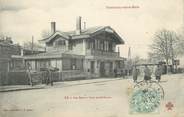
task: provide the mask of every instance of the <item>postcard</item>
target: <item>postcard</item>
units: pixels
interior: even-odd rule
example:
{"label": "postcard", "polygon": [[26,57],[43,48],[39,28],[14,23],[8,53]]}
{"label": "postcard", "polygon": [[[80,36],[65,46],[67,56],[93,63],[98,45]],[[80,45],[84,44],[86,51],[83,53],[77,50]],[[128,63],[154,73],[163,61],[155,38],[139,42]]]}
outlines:
{"label": "postcard", "polygon": [[184,0],[84,0],[0,0],[0,117],[100,117],[184,117]]}

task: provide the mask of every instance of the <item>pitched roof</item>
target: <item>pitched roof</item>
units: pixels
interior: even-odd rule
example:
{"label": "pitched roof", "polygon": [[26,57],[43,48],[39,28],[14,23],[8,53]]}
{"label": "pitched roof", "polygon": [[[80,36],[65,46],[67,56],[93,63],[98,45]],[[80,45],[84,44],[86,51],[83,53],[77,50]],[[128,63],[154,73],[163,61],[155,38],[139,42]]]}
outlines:
{"label": "pitched roof", "polygon": [[[81,30],[81,34],[79,35],[87,35],[92,34],[107,27],[108,26],[96,26],[98,27],[93,27]],[[76,31],[71,31],[67,32],[63,32],[71,36],[76,36],[78,35],[74,32]]]}
{"label": "pitched roof", "polygon": [[88,38],[96,34],[96,33],[100,33],[101,32],[106,31],[110,33],[113,33],[119,40],[121,44],[124,44],[124,42],[122,38],[109,26],[96,26],[98,27],[93,27],[81,30],[81,33],[80,34],[76,34],[76,32],[75,31],[71,31],[65,32],[57,31],[53,34],[51,35],[47,38],[40,40],[38,41],[43,42],[48,42],[53,39],[56,35],[59,35],[66,39],[79,39]]}

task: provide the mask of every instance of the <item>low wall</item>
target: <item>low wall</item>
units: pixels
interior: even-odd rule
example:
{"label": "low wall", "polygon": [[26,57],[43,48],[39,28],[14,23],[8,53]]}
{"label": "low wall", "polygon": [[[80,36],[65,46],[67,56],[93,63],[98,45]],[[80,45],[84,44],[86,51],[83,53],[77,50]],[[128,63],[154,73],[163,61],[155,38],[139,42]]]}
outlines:
{"label": "low wall", "polygon": [[29,81],[27,73],[24,71],[20,71],[22,72],[8,72],[7,85],[28,85],[29,83]]}
{"label": "low wall", "polygon": [[[15,71],[17,72],[13,71],[15,72],[0,73],[0,85],[29,85],[29,81],[28,74],[24,71]],[[52,74],[53,78],[52,76],[54,82],[64,81],[77,80],[81,79],[85,79],[87,78],[87,74],[85,72],[78,70],[72,70],[70,71],[54,72],[52,72]],[[46,83],[47,77],[47,73],[45,72],[32,72],[31,75],[32,80],[34,84],[37,84]]]}
{"label": "low wall", "polygon": [[8,84],[8,72],[0,72],[0,85],[4,85]]}
{"label": "low wall", "polygon": [[25,85],[29,84],[29,82],[26,72],[22,71],[24,72],[8,72],[4,75],[3,76],[2,78],[1,76],[2,84],[0,85]]}
{"label": "low wall", "polygon": [[60,79],[64,80],[62,81],[73,80],[86,79],[87,78],[87,74],[85,72],[78,70],[72,70],[70,71],[65,71],[61,72],[61,76]]}
{"label": "low wall", "polygon": [[[55,72],[52,72],[52,77],[54,82],[63,81],[77,80],[82,79],[86,79],[87,75],[85,72],[83,72],[76,70],[72,70],[70,71]],[[42,72],[43,82],[44,84],[46,82],[47,74],[46,72]]]}

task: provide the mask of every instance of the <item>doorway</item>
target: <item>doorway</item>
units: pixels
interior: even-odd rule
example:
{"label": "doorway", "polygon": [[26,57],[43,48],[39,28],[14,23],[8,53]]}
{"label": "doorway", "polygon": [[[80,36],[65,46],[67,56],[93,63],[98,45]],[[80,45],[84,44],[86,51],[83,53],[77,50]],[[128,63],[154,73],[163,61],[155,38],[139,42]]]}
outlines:
{"label": "doorway", "polygon": [[103,77],[105,76],[105,66],[104,62],[100,62],[100,76]]}
{"label": "doorway", "polygon": [[91,61],[90,66],[90,72],[93,73],[94,73],[94,67],[95,69],[94,65],[94,61]]}

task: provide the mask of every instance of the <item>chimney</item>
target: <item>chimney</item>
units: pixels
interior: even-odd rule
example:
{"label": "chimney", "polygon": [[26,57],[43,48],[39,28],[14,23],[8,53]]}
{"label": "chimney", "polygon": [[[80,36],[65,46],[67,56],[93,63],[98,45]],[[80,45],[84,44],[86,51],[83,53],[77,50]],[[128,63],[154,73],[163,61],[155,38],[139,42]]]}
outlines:
{"label": "chimney", "polygon": [[79,35],[81,34],[81,16],[78,16],[76,22],[76,34]]}
{"label": "chimney", "polygon": [[56,23],[55,22],[51,22],[51,34],[54,34],[56,30]]}
{"label": "chimney", "polygon": [[84,22],[84,29],[86,29],[86,22]]}

